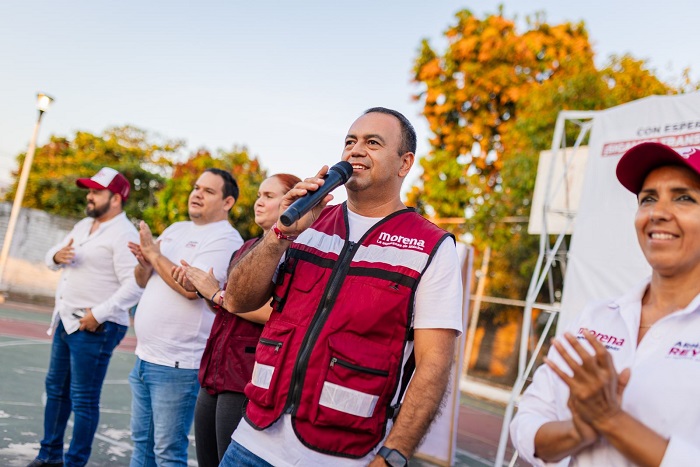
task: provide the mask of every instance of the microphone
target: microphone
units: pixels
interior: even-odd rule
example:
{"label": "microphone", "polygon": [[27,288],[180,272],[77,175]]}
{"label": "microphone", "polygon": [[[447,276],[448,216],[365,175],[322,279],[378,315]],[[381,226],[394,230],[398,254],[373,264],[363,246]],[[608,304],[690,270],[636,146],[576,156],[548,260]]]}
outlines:
{"label": "microphone", "polygon": [[346,161],[341,161],[331,167],[324,178],[325,182],[316,191],[310,192],[293,202],[284,212],[280,217],[281,223],[285,226],[290,226],[311,210],[323,200],[327,194],[339,186],[345,184],[352,175],[353,171],[352,165]]}

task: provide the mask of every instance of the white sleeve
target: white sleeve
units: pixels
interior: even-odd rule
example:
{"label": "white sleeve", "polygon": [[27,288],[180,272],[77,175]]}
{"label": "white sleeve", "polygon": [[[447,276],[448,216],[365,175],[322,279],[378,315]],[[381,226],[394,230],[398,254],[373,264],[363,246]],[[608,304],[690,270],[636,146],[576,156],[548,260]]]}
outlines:
{"label": "white sleeve", "polygon": [[196,255],[191,264],[200,269],[208,272],[210,268],[213,268],[216,279],[222,284],[226,281],[228,267],[232,253],[241,248],[243,241],[238,232],[234,231],[228,234],[216,236],[199,247]]}
{"label": "white sleeve", "polygon": [[[512,442],[520,457],[532,464],[537,466],[568,465],[569,457],[557,463],[547,463],[536,457],[534,440],[537,432],[545,423],[572,419],[567,405],[569,394],[568,386],[545,364],[541,364],[534,374],[532,382],[519,401],[517,413],[510,425],[510,433]],[[577,329],[582,321],[583,317],[598,307],[598,301],[587,305],[567,330],[571,332]],[[547,357],[565,371],[570,372],[557,351],[552,346],[548,353]],[[563,347],[570,349],[566,342]]]}
{"label": "white sleeve", "polygon": [[111,295],[108,299],[94,307],[91,310],[96,320],[100,323],[107,321],[117,321],[119,316],[137,303],[143,293],[143,289],[136,284],[134,273],[134,269],[138,263],[135,257],[128,248],[128,241],[139,243],[138,233],[134,230],[124,232],[112,241],[112,257],[114,273],[118,279],[120,286],[115,293]]}
{"label": "white sleeve", "polygon": [[661,463],[659,467],[693,467],[698,465],[698,459],[700,459],[700,448],[692,443],[678,437],[672,435]]}
{"label": "white sleeve", "polygon": [[463,328],[462,319],[462,312],[463,290],[461,276],[461,269],[454,241],[450,238],[444,238],[427,269],[423,275],[416,290],[415,302],[414,329],[455,329],[461,334]]}
{"label": "white sleeve", "polygon": [[[535,448],[534,441],[536,433],[545,423],[561,420],[556,407],[561,403],[562,391],[568,394],[568,390],[549,367],[543,364],[536,371],[532,383],[521,397],[518,407],[518,411],[510,426],[511,440],[520,457],[526,461],[536,466],[553,465],[545,462],[535,456]],[[548,358],[555,358],[551,349]]]}

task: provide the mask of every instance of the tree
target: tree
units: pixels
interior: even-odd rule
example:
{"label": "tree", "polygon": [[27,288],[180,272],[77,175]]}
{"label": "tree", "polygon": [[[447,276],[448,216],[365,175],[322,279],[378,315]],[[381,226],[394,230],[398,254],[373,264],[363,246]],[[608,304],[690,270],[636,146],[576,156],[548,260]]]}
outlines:
{"label": "tree", "polygon": [[[207,168],[212,167],[230,171],[239,184],[240,195],[230,217],[233,224],[245,239],[261,234],[260,229],[254,222],[253,206],[257,196],[258,186],[266,176],[257,158],[251,158],[246,147],[235,147],[230,151],[220,151],[213,157],[206,148],[195,152],[185,162],[179,163],[173,161],[180,157],[185,144],[178,140],[164,140],[132,126],[108,128],[100,135],[78,131],[72,140],[59,136],[52,136],[49,143],[37,149],[22,206],[64,216],[78,218],[84,215],[86,192],[75,185],[76,178],[93,176],[101,167],[111,167],[124,174],[131,183],[132,189],[124,210],[132,220],[145,220],[157,234],[173,223],[188,219],[188,196],[197,177]],[[14,199],[19,176],[15,171],[13,184],[4,199]],[[23,163],[26,154],[22,153],[17,158],[19,168]]]}
{"label": "tree", "polygon": [[187,209],[189,195],[196,180],[203,171],[208,168],[217,168],[231,172],[239,186],[240,192],[239,197],[230,215],[230,219],[235,228],[240,232],[244,239],[251,238],[261,233],[260,228],[255,224],[253,208],[256,199],[259,185],[266,177],[266,172],[261,168],[257,157],[251,158],[246,147],[235,147],[230,151],[220,151],[215,158],[207,149],[201,149],[196,152],[186,161],[173,166],[172,176],[167,179],[162,188],[156,195],[156,202],[143,212],[143,217],[155,232],[159,233],[172,223],[189,219]]}
{"label": "tree", "polygon": [[[445,33],[447,48],[440,54],[424,39],[414,65],[414,78],[420,89],[415,98],[423,102],[423,111],[432,132],[429,154],[420,160],[423,173],[419,182],[409,193],[408,202],[432,217],[464,217],[464,224],[450,226],[456,234],[466,234],[478,252],[489,246],[492,251],[487,295],[519,299],[525,298],[537,254],[537,238],[527,234],[524,223],[529,215],[539,151],[550,147],[557,112],[568,109],[587,110],[601,109],[653,94],[664,94],[677,91],[656,78],[643,62],[629,56],[613,57],[601,71],[597,69],[584,23],[549,25],[541,13],[527,19],[525,32],[519,33],[513,20],[505,18],[502,9],[480,20],[468,10],[459,11]],[[520,318],[521,310],[492,307],[481,314],[486,333],[481,343],[487,343],[501,323]],[[574,138],[573,129],[568,129],[568,137]],[[514,370],[507,379],[512,382]]]}
{"label": "tree", "polygon": [[[52,136],[49,143],[37,149],[23,202],[24,206],[68,217],[83,217],[85,204],[85,190],[78,188],[75,183],[77,178],[94,176],[105,165],[123,173],[131,182],[132,190],[124,209],[130,218],[141,218],[141,212],[155,202],[154,193],[161,188],[164,178],[162,174],[169,164],[169,158],[181,148],[182,143],[177,141],[156,142],[145,131],[129,126],[108,129],[101,136],[78,131],[72,140],[58,136]],[[13,172],[14,182],[5,199],[13,199],[17,190],[18,174]],[[17,156],[18,166],[22,166],[26,153]]]}

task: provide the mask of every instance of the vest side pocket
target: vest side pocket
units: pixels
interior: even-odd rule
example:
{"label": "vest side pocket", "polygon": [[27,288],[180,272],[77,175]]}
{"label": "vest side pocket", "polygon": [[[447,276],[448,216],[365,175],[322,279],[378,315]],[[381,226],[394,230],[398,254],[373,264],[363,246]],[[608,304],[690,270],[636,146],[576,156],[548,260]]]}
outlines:
{"label": "vest side pocket", "polygon": [[252,375],[255,365],[255,353],[260,340],[256,337],[244,336],[229,336],[235,341],[227,343],[224,352],[223,364],[219,371],[224,374],[224,381],[228,383],[227,387],[239,387],[238,391],[244,388],[247,383],[252,380]]}
{"label": "vest side pocket", "polygon": [[335,335],[329,338],[330,358],[326,368],[316,388],[312,413],[312,421],[319,426],[340,427],[344,429],[365,433],[378,433],[383,425],[386,411],[382,407],[386,405],[387,392],[391,386],[391,359],[386,354],[386,349],[371,342],[353,337]]}
{"label": "vest side pocket", "polygon": [[284,391],[286,388],[277,388],[282,370],[280,366],[284,361],[294,329],[292,327],[281,329],[269,326],[264,331],[257,344],[255,355],[255,361],[250,383],[245,387],[245,395],[255,403],[263,407],[270,408],[274,407],[276,399],[284,402],[284,398],[277,397],[277,391]]}

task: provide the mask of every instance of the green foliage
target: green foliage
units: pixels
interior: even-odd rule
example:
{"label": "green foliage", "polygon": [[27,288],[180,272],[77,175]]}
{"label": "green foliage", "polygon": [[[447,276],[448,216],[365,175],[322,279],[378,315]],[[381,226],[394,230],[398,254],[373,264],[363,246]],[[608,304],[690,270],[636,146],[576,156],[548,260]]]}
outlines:
{"label": "green foliage", "polygon": [[253,206],[255,202],[259,185],[266,177],[265,171],[261,169],[258,159],[250,157],[246,148],[234,148],[230,151],[220,151],[216,157],[212,156],[209,151],[202,149],[197,152],[186,161],[173,166],[172,176],[167,179],[163,187],[156,195],[156,203],[144,211],[143,218],[151,227],[154,231],[159,233],[172,223],[189,219],[187,210],[189,195],[195,182],[204,170],[208,168],[217,168],[228,171],[233,175],[239,186],[240,192],[239,197],[230,215],[230,220],[245,240],[261,234],[261,230],[254,222]]}
{"label": "green foliage", "polygon": [[[77,132],[72,141],[64,137],[53,136],[50,142],[36,150],[22,206],[43,210],[50,213],[71,217],[82,217],[85,205],[86,191],[76,186],[75,182],[77,178],[93,176],[101,167],[109,166],[122,173],[132,182],[132,190],[124,209],[130,218],[139,218],[142,211],[155,203],[154,193],[161,188],[164,179],[159,169],[167,165],[167,157],[181,148],[181,142],[166,141],[160,144],[149,142],[149,136],[142,130],[127,126],[108,129],[101,135],[95,135],[85,132]],[[15,180],[5,199],[10,200],[15,197],[19,175],[15,172]],[[23,164],[26,154],[22,153],[17,158],[19,168]]]}
{"label": "green foliage", "polygon": [[[76,178],[93,176],[101,167],[111,167],[123,173],[131,183],[132,189],[124,210],[131,219],[144,219],[157,234],[174,222],[188,219],[188,196],[196,179],[207,168],[219,168],[231,172],[239,184],[240,196],[230,215],[232,223],[246,240],[261,233],[254,221],[253,207],[259,185],[266,176],[257,159],[249,156],[246,148],[234,148],[230,151],[220,151],[215,158],[207,150],[200,150],[181,163],[172,162],[184,146],[180,141],[162,141],[142,130],[129,126],[108,129],[101,136],[78,131],[72,140],[54,135],[49,143],[37,149],[22,205],[67,217],[80,218],[84,216],[86,191],[75,185]],[[12,200],[15,196],[19,175],[14,173],[15,181],[4,199]],[[20,154],[17,158],[19,168],[23,164],[26,154]]]}
{"label": "green foliage", "polygon": [[645,61],[635,59],[626,53],[622,56],[613,55],[601,71],[601,76],[608,86],[607,97],[607,106],[612,106],[631,101],[645,96],[677,93],[681,89],[675,89],[669,85],[662,82],[648,69]]}

